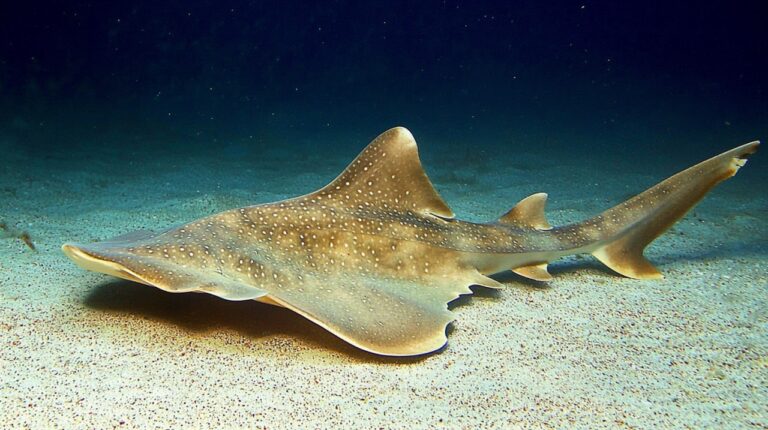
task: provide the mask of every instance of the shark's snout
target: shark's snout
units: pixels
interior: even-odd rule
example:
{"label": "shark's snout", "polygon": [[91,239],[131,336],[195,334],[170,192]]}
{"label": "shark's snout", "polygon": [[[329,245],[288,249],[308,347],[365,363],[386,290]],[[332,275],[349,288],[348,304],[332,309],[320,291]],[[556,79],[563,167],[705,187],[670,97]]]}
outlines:
{"label": "shark's snout", "polygon": [[136,282],[144,283],[143,281],[128,271],[123,265],[111,260],[107,257],[89,250],[87,246],[74,243],[65,243],[62,247],[62,252],[80,267],[84,269],[109,275]]}
{"label": "shark's snout", "polygon": [[81,245],[73,243],[64,243],[61,248],[62,252],[79,266],[82,267],[84,262],[93,260],[96,258],[86,253],[83,249]]}

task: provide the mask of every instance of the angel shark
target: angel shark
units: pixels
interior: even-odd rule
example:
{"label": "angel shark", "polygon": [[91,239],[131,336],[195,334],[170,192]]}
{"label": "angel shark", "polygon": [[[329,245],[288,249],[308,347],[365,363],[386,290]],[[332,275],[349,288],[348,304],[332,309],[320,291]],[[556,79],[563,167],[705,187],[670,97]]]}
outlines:
{"label": "angel shark", "polygon": [[471,294],[470,285],[499,288],[503,285],[486,275],[508,270],[540,282],[550,279],[546,263],[569,254],[592,254],[620,275],[642,279],[660,278],[662,274],[643,257],[644,248],[685,214],[716,184],[734,175],[759,145],[759,141],[745,144],[684,170],[642,193],[586,221],[552,228],[544,217],[546,194],[538,193],[524,199],[498,219],[484,224],[458,220],[431,184],[420,163],[415,140],[408,130],[398,126],[379,135],[332,183],[310,194],[278,202],[229,210],[157,233],[143,231],[88,245],[65,243],[62,251],[82,268],[153,286],[169,292],[203,292],[229,300],[254,300],[287,308],[316,323],[356,347],[379,355],[408,356],[433,352],[447,344],[446,327],[455,318],[446,304],[464,294]]}

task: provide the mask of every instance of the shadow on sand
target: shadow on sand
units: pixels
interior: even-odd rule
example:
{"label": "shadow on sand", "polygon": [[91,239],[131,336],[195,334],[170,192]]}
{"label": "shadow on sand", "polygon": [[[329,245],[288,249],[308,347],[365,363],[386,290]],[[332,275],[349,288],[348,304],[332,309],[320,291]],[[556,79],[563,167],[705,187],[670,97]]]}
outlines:
{"label": "shadow on sand", "polygon": [[[257,339],[278,335],[300,339],[311,348],[331,350],[343,354],[356,361],[367,362],[402,364],[418,362],[428,358],[431,354],[413,357],[385,357],[366,352],[347,343],[320,327],[299,315],[286,309],[257,302],[252,300],[236,302],[228,301],[206,294],[172,294],[150,287],[127,281],[114,281],[99,285],[92,290],[84,302],[87,307],[100,311],[127,314],[132,318],[152,320],[174,325],[198,334],[220,330],[233,330],[250,339]],[[436,352],[442,352],[444,348]]]}

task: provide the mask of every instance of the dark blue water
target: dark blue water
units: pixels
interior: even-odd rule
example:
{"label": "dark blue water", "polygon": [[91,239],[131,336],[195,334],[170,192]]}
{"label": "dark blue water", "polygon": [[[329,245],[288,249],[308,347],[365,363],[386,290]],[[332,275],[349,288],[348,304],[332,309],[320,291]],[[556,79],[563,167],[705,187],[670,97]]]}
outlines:
{"label": "dark blue water", "polygon": [[118,145],[122,148],[170,147],[173,151],[221,147],[221,156],[240,157],[248,145],[291,145],[301,141],[348,146],[353,153],[379,132],[397,124],[409,127],[418,138],[520,150],[545,142],[567,151],[606,151],[652,158],[657,151],[702,153],[695,160],[768,133],[768,49],[763,27],[768,11],[764,1],[660,2],[552,2],[404,1],[370,2],[338,1],[282,1],[66,2],[5,2],[0,8],[0,134],[19,151],[64,150],[71,146]]}

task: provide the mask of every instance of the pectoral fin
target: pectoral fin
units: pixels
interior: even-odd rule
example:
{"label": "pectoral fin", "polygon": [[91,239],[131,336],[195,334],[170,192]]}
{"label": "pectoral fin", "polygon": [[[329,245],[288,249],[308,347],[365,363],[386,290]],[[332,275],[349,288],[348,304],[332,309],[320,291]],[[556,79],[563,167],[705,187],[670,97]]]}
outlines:
{"label": "pectoral fin", "polygon": [[[467,268],[452,278],[439,276],[414,279],[380,278],[375,279],[350,275],[337,279],[305,278],[304,293],[294,290],[276,291],[268,296],[278,304],[294,311],[316,323],[354,346],[376,354],[394,356],[410,356],[428,353],[442,348],[447,342],[446,327],[455,317],[446,305],[461,295],[471,294],[470,285],[481,285],[493,288],[501,287],[499,283],[480,274],[472,268]],[[314,291],[319,293],[311,295],[305,291]]]}

